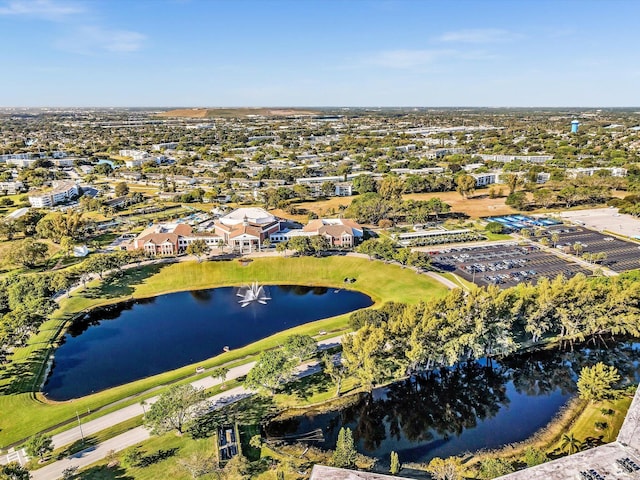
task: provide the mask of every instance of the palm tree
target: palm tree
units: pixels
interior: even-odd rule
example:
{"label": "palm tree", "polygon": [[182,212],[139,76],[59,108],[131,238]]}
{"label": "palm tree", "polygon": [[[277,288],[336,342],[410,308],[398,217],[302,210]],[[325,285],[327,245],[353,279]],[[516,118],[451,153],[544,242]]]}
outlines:
{"label": "palm tree", "polygon": [[560,236],[558,232],[553,232],[551,235],[551,240],[553,243],[553,247],[555,248],[559,240]]}
{"label": "palm tree", "polygon": [[581,450],[582,442],[575,438],[573,432],[568,434],[564,434],[562,437],[561,449],[563,450],[568,449],[568,453],[571,455]]}

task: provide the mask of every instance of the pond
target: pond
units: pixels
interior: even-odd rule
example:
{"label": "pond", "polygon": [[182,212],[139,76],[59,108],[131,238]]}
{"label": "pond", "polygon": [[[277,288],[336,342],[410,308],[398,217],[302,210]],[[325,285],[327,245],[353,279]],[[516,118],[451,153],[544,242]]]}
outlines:
{"label": "pond", "polygon": [[629,342],[619,342],[604,348],[590,348],[582,347],[571,352],[549,351],[517,355],[489,365],[484,361],[470,361],[453,368],[437,369],[374,391],[364,397],[356,404],[340,411],[314,415],[310,414],[267,425],[266,433],[270,438],[294,441],[297,437],[318,429],[323,432],[324,441],[315,443],[322,448],[334,449],[340,427],[352,428],[359,452],[378,458],[382,465],[388,465],[391,450],[396,451],[402,462],[427,462],[435,457],[446,457],[480,449],[490,449],[525,440],[551,421],[570,398],[576,394],[575,383],[582,367],[601,361],[617,367],[621,375],[628,381],[637,382],[639,374],[640,344]]}
{"label": "pond", "polygon": [[313,321],[345,313],[372,305],[372,299],[359,292],[318,287],[290,286],[265,286],[267,300],[243,302],[246,297],[238,297],[238,288],[230,287],[175,293],[111,306],[94,310],[83,319],[74,323],[64,337],[62,345],[56,350],[54,364],[43,391],[52,400],[68,400],[204,360],[223,352],[223,348],[235,349],[287,329]]}

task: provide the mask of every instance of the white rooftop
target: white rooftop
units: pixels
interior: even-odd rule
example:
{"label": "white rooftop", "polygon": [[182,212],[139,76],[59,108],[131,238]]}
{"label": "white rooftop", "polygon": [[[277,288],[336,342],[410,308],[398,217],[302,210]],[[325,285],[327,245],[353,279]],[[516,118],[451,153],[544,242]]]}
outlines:
{"label": "white rooftop", "polygon": [[220,218],[220,222],[225,225],[234,225],[243,223],[245,219],[250,223],[262,225],[274,222],[276,218],[264,209],[257,207],[250,207],[246,208],[239,208]]}

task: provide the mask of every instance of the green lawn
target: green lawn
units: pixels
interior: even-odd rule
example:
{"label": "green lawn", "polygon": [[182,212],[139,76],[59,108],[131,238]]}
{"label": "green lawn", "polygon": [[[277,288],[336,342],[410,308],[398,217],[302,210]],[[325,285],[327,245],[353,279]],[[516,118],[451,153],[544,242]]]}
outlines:
{"label": "green lawn", "polygon": [[[0,446],[4,446],[74,417],[76,409],[81,412],[92,411],[128,396],[139,394],[154,387],[183,379],[194,374],[194,365],[181,368],[69,402],[49,403],[42,395],[32,393],[39,388],[39,374],[43,359],[48,357],[51,340],[74,314],[97,305],[116,302],[128,298],[140,298],[181,290],[243,284],[256,280],[264,283],[317,285],[344,288],[344,277],[356,278],[356,282],[348,286],[369,295],[378,305],[390,301],[413,303],[435,296],[442,296],[447,292],[443,286],[431,278],[397,266],[360,258],[336,256],[325,258],[258,258],[244,267],[238,261],[216,262],[184,262],[168,265],[156,265],[139,268],[111,281],[91,284],[82,294],[78,293],[61,301],[61,307],[31,340],[27,346],[16,351],[12,362],[0,377],[0,411],[12,413],[0,416]],[[230,351],[198,364],[207,367],[240,360],[282,343],[284,338],[294,332],[317,336],[320,330],[328,331],[327,336],[338,335],[347,329],[348,314],[300,326],[239,349]]]}
{"label": "green lawn", "polygon": [[[615,440],[624,420],[632,399],[630,396],[625,396],[617,400],[610,400],[599,402],[589,403],[571,427],[568,433],[573,433],[574,437],[582,442],[597,444],[613,442]],[[561,445],[561,440],[551,447],[549,451],[560,451]],[[607,428],[601,429],[596,428],[595,422],[603,422],[607,423]],[[612,415],[603,415],[602,409],[614,411]]]}

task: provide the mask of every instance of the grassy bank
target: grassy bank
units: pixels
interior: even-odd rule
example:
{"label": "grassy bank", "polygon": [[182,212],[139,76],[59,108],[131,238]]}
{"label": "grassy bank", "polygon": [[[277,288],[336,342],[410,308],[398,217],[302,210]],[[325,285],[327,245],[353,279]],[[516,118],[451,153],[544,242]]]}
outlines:
{"label": "grassy bank", "polygon": [[[344,277],[355,278],[357,282],[349,286],[368,295],[378,304],[390,301],[413,303],[431,297],[444,295],[447,289],[431,278],[397,266],[359,258],[338,256],[325,258],[259,258],[245,266],[236,261],[222,262],[183,262],[167,265],[151,265],[125,272],[122,276],[101,283],[95,282],[85,289],[60,302],[60,308],[25,347],[17,350],[11,363],[5,370],[0,381],[0,411],[12,413],[0,416],[0,446],[4,446],[39,431],[74,417],[76,411],[86,412],[164,384],[194,375],[194,365],[188,366],[64,403],[49,403],[41,395],[32,393],[39,385],[38,373],[44,359],[48,357],[52,340],[65,324],[78,313],[94,307],[133,298],[143,298],[176,291],[242,284],[256,280],[268,284],[293,284],[316,285],[344,288]],[[320,330],[328,331],[327,335],[338,334],[346,329],[348,314],[311,323],[272,336],[245,347],[221,354],[198,364],[208,368],[245,358],[280,344],[291,333],[317,335]]]}
{"label": "grassy bank", "polygon": [[[545,427],[526,440],[515,444],[511,444],[497,450],[477,452],[466,460],[466,464],[470,469],[470,473],[475,471],[481,461],[490,458],[500,458],[516,464],[522,464],[525,451],[531,447],[545,452],[551,460],[567,455],[568,451],[563,446],[563,435],[572,435],[577,439],[582,448],[589,448],[614,441],[621,427],[632,399],[629,395],[619,399],[599,402],[589,402],[576,398],[572,399],[562,411]],[[607,422],[607,427],[603,429],[597,427],[595,422]]]}

